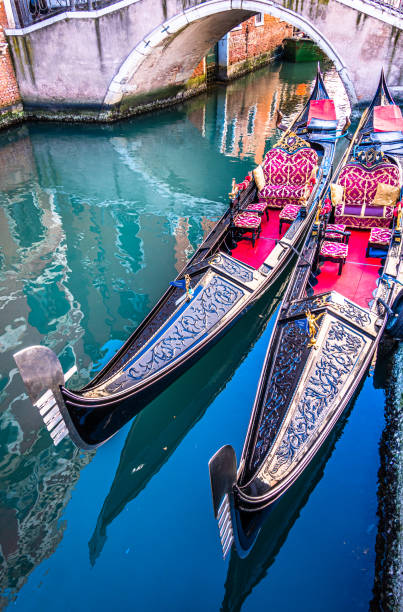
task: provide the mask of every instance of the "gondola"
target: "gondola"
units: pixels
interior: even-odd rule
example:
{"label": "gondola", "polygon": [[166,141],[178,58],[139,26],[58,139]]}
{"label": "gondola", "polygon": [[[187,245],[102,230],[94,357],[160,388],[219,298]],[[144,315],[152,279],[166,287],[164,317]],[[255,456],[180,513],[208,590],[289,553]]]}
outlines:
{"label": "gondola", "polygon": [[328,183],[335,150],[337,122],[333,102],[328,97],[319,68],[311,97],[297,118],[268,153],[262,166],[255,169],[253,178],[247,177],[239,187],[233,182],[228,209],[160,300],[112,359],[86,386],[77,391],[66,388],[65,383],[74,368],[65,375],[56,355],[47,347],[33,346],[16,353],[14,357],[31,399],[40,413],[56,445],[68,434],[76,445],[85,449],[97,447],[108,439],[207,350],[267,291],[286,266],[314,220],[318,202]]}
{"label": "gondola", "polygon": [[400,200],[402,193],[403,119],[389,92],[382,72],[374,99],[363,115],[352,140],[333,178],[326,198],[308,234],[280,308],[267,351],[238,469],[234,449],[229,445],[222,447],[209,462],[214,512],[219,523],[224,559],[234,541],[239,555],[246,555],[255,541],[265,514],[308,466],[348,404],[368,368],[375,363],[377,347],[385,330],[396,339],[403,339],[402,209]]}

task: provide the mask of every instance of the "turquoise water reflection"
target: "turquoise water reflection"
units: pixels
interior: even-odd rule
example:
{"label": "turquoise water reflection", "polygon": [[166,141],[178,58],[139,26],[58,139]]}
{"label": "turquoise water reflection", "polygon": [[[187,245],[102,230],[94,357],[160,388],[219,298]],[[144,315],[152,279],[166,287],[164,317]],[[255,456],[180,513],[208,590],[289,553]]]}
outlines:
{"label": "turquoise water reflection", "polygon": [[[75,361],[79,370],[74,385],[87,382],[138,324],[226,207],[226,195],[233,176],[240,180],[261,159],[275,136],[274,117],[279,105],[286,116],[298,112],[306,100],[315,75],[315,65],[275,65],[174,109],[109,126],[57,126],[40,124],[25,126],[0,135],[0,234],[0,343],[2,416],[0,423],[0,524],[2,607],[11,602],[17,610],[102,610],[117,606],[123,609],[200,610],[238,609],[309,610],[367,609],[373,582],[376,515],[377,446],[383,424],[383,393],[366,380],[352,410],[328,444],[299,485],[291,490],[263,531],[251,558],[222,563],[216,526],[212,515],[207,466],[208,458],[224,443],[231,442],[240,454],[273,317],[265,329],[266,318],[275,308],[287,276],[207,355],[95,454],[78,453],[67,440],[55,449],[28,401],[11,356],[17,350],[32,343],[45,343],[59,354],[65,369]],[[333,71],[324,78],[342,113],[348,105]]]}

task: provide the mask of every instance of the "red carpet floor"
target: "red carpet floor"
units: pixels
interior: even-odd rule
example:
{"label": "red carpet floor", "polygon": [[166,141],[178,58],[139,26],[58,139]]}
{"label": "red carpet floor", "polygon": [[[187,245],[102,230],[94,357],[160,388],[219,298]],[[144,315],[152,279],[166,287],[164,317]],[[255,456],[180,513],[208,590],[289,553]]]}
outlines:
{"label": "red carpet floor", "polygon": [[372,298],[372,293],[376,286],[376,282],[381,264],[381,259],[377,257],[365,257],[366,248],[369,236],[369,230],[351,230],[351,235],[349,240],[347,260],[343,267],[341,276],[338,276],[338,263],[327,261],[322,264],[320,273],[317,278],[318,284],[314,286],[315,293],[319,293],[332,290],[335,290],[362,306],[367,307],[369,302]]}
{"label": "red carpet floor", "polygon": [[[255,268],[259,268],[266,258],[275,247],[275,240],[280,238],[279,231],[279,216],[280,210],[273,209],[269,211],[269,222],[264,214],[262,218],[262,227],[260,235],[255,243],[255,247],[252,247],[252,242],[244,238],[239,241],[237,246],[231,253],[234,258]],[[283,236],[289,226],[283,223],[282,234]],[[245,236],[250,237],[250,233]]]}

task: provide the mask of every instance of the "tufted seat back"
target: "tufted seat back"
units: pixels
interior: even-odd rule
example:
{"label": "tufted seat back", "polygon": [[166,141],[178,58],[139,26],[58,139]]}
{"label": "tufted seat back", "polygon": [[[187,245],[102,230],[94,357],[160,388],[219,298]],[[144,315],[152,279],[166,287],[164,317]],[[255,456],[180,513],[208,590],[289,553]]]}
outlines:
{"label": "tufted seat back", "polygon": [[290,154],[279,148],[271,149],[267,154],[263,168],[264,173],[267,185],[289,185],[302,186],[306,184],[310,177],[314,168],[318,162],[318,155],[313,149],[307,147]]}
{"label": "tufted seat back", "polygon": [[270,150],[266,156],[263,168],[266,183],[259,195],[259,200],[267,202],[269,206],[281,208],[287,204],[297,204],[307,196],[307,186],[312,175],[318,164],[318,155],[311,147],[303,147],[292,153],[289,153],[280,148],[274,148]]}
{"label": "tufted seat back", "polygon": [[387,228],[393,215],[393,206],[379,206],[373,204],[377,188],[380,183],[395,187],[399,186],[400,177],[398,168],[391,163],[382,163],[373,168],[365,167],[357,162],[351,162],[344,167],[340,174],[338,182],[344,189],[343,201],[335,207],[335,223],[342,223],[350,227],[370,228],[379,225]]}

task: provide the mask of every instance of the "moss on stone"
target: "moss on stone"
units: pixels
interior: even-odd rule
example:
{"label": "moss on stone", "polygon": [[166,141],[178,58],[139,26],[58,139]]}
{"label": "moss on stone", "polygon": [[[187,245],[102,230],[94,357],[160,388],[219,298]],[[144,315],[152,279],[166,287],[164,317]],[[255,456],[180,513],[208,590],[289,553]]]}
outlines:
{"label": "moss on stone", "polygon": [[190,78],[185,84],[185,88],[188,90],[188,89],[192,89],[196,87],[199,87],[206,82],[206,76],[207,75],[203,74],[198,76]]}
{"label": "moss on stone", "polygon": [[2,111],[0,108],[0,129],[8,128],[8,127],[17,123],[21,123],[25,118],[25,114],[23,110],[21,105],[17,105],[19,106],[8,108]]}

